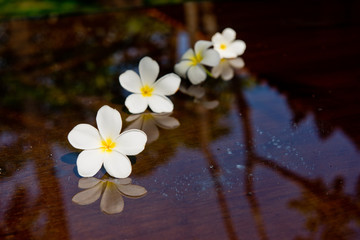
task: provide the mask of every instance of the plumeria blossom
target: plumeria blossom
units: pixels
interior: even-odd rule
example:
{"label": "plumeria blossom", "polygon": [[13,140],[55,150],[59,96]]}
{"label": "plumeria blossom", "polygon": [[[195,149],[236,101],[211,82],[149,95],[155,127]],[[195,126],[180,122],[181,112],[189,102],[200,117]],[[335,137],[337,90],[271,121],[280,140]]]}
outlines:
{"label": "plumeria blossom", "polygon": [[78,155],[76,164],[80,175],[84,177],[93,177],[100,169],[104,165],[105,170],[112,176],[118,178],[125,178],[129,176],[132,170],[131,162],[126,155],[136,155],[144,150],[147,139],[147,136],[143,131],[134,129],[126,131],[120,134],[122,126],[122,120],[119,112],[109,106],[105,105],[98,110],[96,118],[98,129],[88,124],[79,124],[72,129],[68,135],[68,139],[71,145],[75,148],[84,150]]}
{"label": "plumeria blossom", "polygon": [[214,34],[212,38],[212,42],[215,50],[219,53],[221,58],[235,58],[243,54],[246,48],[246,45],[244,41],[240,40],[235,40],[236,36],[236,32],[232,29],[231,28],[227,28],[223,30],[222,34],[218,33]]}
{"label": "plumeria blossom", "polygon": [[159,138],[159,132],[158,127],[164,129],[172,129],[176,128],[180,126],[180,122],[175,118],[170,116],[170,113],[152,113],[146,112],[141,114],[131,115],[127,118],[126,119],[127,122],[133,122],[125,129],[139,129],[143,131],[147,134],[148,138],[147,144],[153,142]]}
{"label": "plumeria blossom", "polygon": [[181,81],[180,77],[173,73],[168,74],[156,81],[156,79],[159,73],[159,67],[158,63],[149,57],[145,57],[140,60],[139,67],[139,72],[140,76],[132,70],[128,70],[119,76],[120,85],[128,91],[133,93],[126,98],[125,105],[129,110],[130,112],[135,114],[144,112],[147,109],[148,105],[152,111],[157,113],[166,112],[172,112],[174,107],[172,101],[166,96],[173,95],[178,89]]}
{"label": "plumeria blossom", "polygon": [[218,78],[220,75],[223,80],[227,81],[233,78],[234,76],[234,69],[238,69],[243,68],[245,64],[244,63],[243,59],[239,57],[239,58],[228,59],[224,58],[221,59],[219,64],[213,68],[212,68],[211,72],[214,78]]}
{"label": "plumeria blossom", "polygon": [[188,49],[183,55],[179,63],[175,64],[175,72],[184,78],[188,78],[191,83],[195,85],[199,84],[205,80],[207,76],[206,68],[203,66],[208,66],[213,67],[219,64],[220,58],[218,52],[213,49],[209,49],[213,44],[209,41],[200,40],[195,43],[194,49]]}
{"label": "plumeria blossom", "polygon": [[124,207],[124,203],[123,196],[131,198],[139,198],[143,197],[147,193],[146,189],[140,186],[131,184],[131,178],[118,179],[110,178],[103,179],[99,179],[92,177],[90,178],[83,178],[79,179],[79,188],[86,189],[76,194],[72,199],[73,202],[80,205],[87,205],[92,203],[99,199],[102,193],[102,197],[100,203],[100,209],[105,213],[110,214],[114,214],[122,212]]}

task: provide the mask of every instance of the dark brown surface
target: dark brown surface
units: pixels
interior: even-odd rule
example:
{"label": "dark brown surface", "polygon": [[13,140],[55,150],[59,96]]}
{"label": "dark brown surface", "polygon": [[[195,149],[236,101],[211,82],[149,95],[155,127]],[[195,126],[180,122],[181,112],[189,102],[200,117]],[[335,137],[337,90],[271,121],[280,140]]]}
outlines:
{"label": "dark brown surface", "polygon": [[[0,23],[0,115],[0,191],[0,239],[355,239],[360,239],[360,98],[359,43],[360,21],[355,9],[360,9],[357,2],[319,1],[308,3],[256,2],[176,5],[121,11],[110,13],[42,19],[8,21]],[[124,94],[118,82],[118,75],[127,69],[136,68],[140,58],[147,55],[160,62],[162,74],[173,71],[172,67],[178,59],[178,52],[187,47],[181,41],[184,31],[191,32],[190,39],[209,39],[214,31],[218,31],[231,26],[248,45],[244,57],[246,68],[238,72],[238,76],[230,81],[208,80],[204,86],[208,100],[218,100],[220,105],[213,109],[208,109],[202,104],[179,92],[172,98],[175,105],[173,116],[181,123],[176,129],[160,129],[159,138],[147,146],[134,162],[131,178],[135,184],[145,187],[149,193],[141,199],[124,198],[125,207],[122,213],[108,216],[100,211],[99,201],[87,206],[75,205],[70,199],[80,191],[75,163],[78,152],[67,142],[67,134],[76,124],[84,122],[94,125],[97,109],[106,103],[121,112],[125,128],[130,124],[124,120],[129,115],[123,106]],[[95,176],[101,178],[105,172],[101,171]]]}

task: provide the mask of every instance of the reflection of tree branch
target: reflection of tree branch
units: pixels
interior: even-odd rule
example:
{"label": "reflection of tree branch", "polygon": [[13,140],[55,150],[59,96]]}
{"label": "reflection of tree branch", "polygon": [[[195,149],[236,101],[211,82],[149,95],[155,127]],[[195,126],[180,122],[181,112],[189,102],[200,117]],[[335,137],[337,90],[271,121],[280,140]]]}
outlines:
{"label": "reflection of tree branch", "polygon": [[261,239],[265,240],[268,239],[266,233],[264,221],[262,218],[259,205],[254,191],[253,180],[253,173],[255,165],[255,162],[253,162],[254,156],[254,151],[252,131],[250,117],[250,110],[246,102],[240,87],[238,79],[233,79],[233,81],[237,102],[238,110],[241,115],[244,134],[245,138],[246,160],[245,168],[246,166],[245,175],[244,174],[246,186],[245,186],[246,194],[255,221],[258,233]]}
{"label": "reflection of tree branch", "polygon": [[209,112],[205,108],[200,105],[198,105],[197,111],[200,115],[201,121],[199,121],[200,132],[201,148],[208,162],[209,166],[209,171],[211,176],[214,183],[215,191],[216,191],[222,215],[228,236],[228,238],[233,240],[238,239],[233,224],[232,224],[230,212],[227,203],[222,186],[218,178],[219,174],[221,173],[221,169],[220,169],[215,157],[212,153],[209,148],[209,128],[207,112]]}
{"label": "reflection of tree branch", "polygon": [[254,149],[251,123],[250,121],[249,108],[237,81],[233,81],[237,100],[238,110],[242,117],[242,123],[244,131],[247,157],[246,160],[246,166],[245,177],[247,197],[252,210],[259,234],[262,239],[267,239],[266,233],[263,221],[253,188],[253,172],[255,167],[259,165],[271,170],[300,186],[303,191],[303,198],[299,200],[294,200],[290,202],[290,206],[297,208],[306,214],[310,214],[315,212],[315,216],[310,216],[307,222],[307,226],[311,232],[317,231],[321,224],[324,226],[320,239],[349,239],[354,232],[346,225],[351,221],[355,219],[359,222],[360,218],[360,202],[359,198],[360,186],[360,178],[357,187],[357,197],[352,197],[343,192],[343,178],[339,177],[334,180],[333,189],[328,188],[321,179],[310,180],[284,167],[273,161],[257,155]]}

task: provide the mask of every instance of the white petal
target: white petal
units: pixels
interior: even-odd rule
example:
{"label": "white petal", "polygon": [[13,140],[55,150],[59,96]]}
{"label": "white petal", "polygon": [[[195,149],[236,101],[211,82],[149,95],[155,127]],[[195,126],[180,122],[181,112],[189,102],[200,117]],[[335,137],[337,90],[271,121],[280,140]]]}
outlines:
{"label": "white petal", "polygon": [[92,177],[88,178],[83,178],[79,179],[78,186],[80,188],[86,189],[87,188],[91,188],[95,186],[97,184],[102,181],[102,180]]}
{"label": "white petal", "polygon": [[191,67],[188,72],[188,77],[191,83],[195,85],[198,84],[199,84],[205,80],[207,75],[206,74],[205,70],[202,67],[198,66],[193,66],[195,67]]}
{"label": "white petal", "polygon": [[179,125],[180,127],[180,123],[176,118],[168,116],[169,115],[154,115],[154,119],[157,125],[162,128],[165,129],[173,129],[178,127]]}
{"label": "white petal", "polygon": [[124,132],[120,134],[120,135],[115,141],[116,143],[115,150],[125,155],[136,155],[143,151],[144,150],[147,139],[147,135],[142,131],[137,129],[132,129]]}
{"label": "white petal", "polygon": [[181,76],[181,77],[186,78],[186,74],[189,68],[191,67],[192,63],[190,60],[184,60],[180,62],[175,65],[174,70],[175,72]]}
{"label": "white petal", "polygon": [[191,49],[189,49],[185,52],[181,58],[183,60],[188,60],[192,59],[195,55],[194,50],[190,48]]}
{"label": "white petal", "polygon": [[93,187],[89,189],[82,191],[76,194],[72,199],[73,202],[80,205],[87,205],[92,203],[96,201],[101,195],[104,184],[102,181],[101,183],[99,183]]}
{"label": "white petal", "polygon": [[139,67],[140,78],[141,78],[143,85],[147,85],[152,86],[156,79],[159,73],[159,67],[158,63],[149,57],[145,57],[140,60]]}
{"label": "white petal", "polygon": [[77,159],[76,163],[79,175],[83,177],[91,177],[95,175],[100,169],[101,168],[103,163],[104,157],[107,153],[103,153],[101,149],[98,149],[94,150],[85,150],[80,153]]}
{"label": "white petal", "polygon": [[222,79],[227,81],[228,80],[232,79],[234,76],[234,71],[230,65],[228,64],[230,63],[225,63],[227,64],[224,64],[222,73],[221,74]]}
{"label": "white petal", "polygon": [[94,127],[88,124],[79,124],[73,128],[69,133],[68,136],[68,140],[73,147],[79,149],[93,149],[100,148],[101,146],[101,137],[98,130]]}
{"label": "white petal", "polygon": [[212,49],[209,49],[204,52],[203,58],[201,62],[202,64],[213,67],[219,64],[220,60],[220,56],[218,52]]}
{"label": "white petal", "polygon": [[179,88],[181,80],[179,76],[173,73],[171,73],[164,76],[155,82],[154,86],[154,90],[153,92],[154,94],[165,95],[173,95]]}
{"label": "white petal", "polygon": [[212,74],[214,78],[218,78],[221,74],[223,70],[223,65],[221,61],[218,65],[212,68],[211,73]]}
{"label": "white petal", "polygon": [[106,105],[105,105],[99,109],[96,118],[97,125],[101,136],[105,140],[109,138],[111,139],[115,139],[119,134],[121,130],[122,126],[122,120],[120,114],[117,110],[110,107]]}
{"label": "white petal", "polygon": [[231,66],[235,68],[239,68],[237,69],[244,67],[245,64],[243,59],[241,58],[236,58],[234,59],[229,59],[228,61]]}
{"label": "white petal", "polygon": [[130,92],[137,93],[141,93],[142,83],[140,78],[138,74],[131,70],[127,70],[127,71],[120,75],[119,78],[120,85],[125,89]]}
{"label": "white petal", "polygon": [[234,30],[230,28],[227,28],[223,30],[222,34],[225,39],[229,42],[231,42],[235,40],[236,36],[236,32]]}
{"label": "white petal", "polygon": [[219,33],[215,33],[212,37],[212,39],[211,39],[214,45],[215,47],[215,45],[219,45],[225,41],[223,36]]}
{"label": "white petal", "polygon": [[218,50],[219,55],[220,53],[221,58],[227,59],[229,58],[233,58],[237,57],[237,55],[235,51],[232,51],[230,47],[226,48],[228,49],[222,50]]}
{"label": "white petal", "polygon": [[238,56],[243,54],[246,48],[246,45],[244,41],[240,40],[237,40],[235,41],[229,45],[229,51],[233,52],[234,53]]}
{"label": "white petal", "polygon": [[168,112],[172,112],[174,107],[173,104],[170,99],[165,96],[158,95],[154,95],[148,98],[149,104],[149,106],[153,112],[157,113]]}
{"label": "white petal", "polygon": [[131,162],[130,161],[127,156],[124,155],[116,151],[112,151],[112,152],[106,155],[104,162],[104,166],[109,175],[116,178],[125,178],[129,176],[132,170]]}
{"label": "white petal", "polygon": [[124,201],[122,196],[120,192],[115,184],[111,182],[107,182],[106,185],[100,204],[100,209],[104,212],[108,214],[114,214],[119,213],[123,210],[124,206]]}
{"label": "white petal", "polygon": [[125,105],[128,109],[130,112],[135,114],[144,112],[148,106],[148,102],[147,99],[140,94],[132,94],[128,96],[125,101]]}
{"label": "white petal", "polygon": [[117,185],[117,187],[121,193],[129,197],[136,198],[138,198],[144,196],[147,192],[147,190],[143,187],[137,185],[129,184],[127,185]]}
{"label": "white petal", "polygon": [[212,42],[203,40],[200,40],[196,42],[195,45],[194,50],[195,48],[195,54],[198,55],[196,54],[200,54],[202,55],[205,50],[212,46]]}

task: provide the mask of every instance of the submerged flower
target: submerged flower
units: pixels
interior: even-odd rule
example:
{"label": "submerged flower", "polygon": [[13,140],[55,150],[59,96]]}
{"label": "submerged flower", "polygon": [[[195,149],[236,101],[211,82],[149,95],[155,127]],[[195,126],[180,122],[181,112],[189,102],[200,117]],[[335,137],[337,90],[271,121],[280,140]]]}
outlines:
{"label": "submerged flower", "polygon": [[126,155],[136,155],[144,150],[147,137],[143,131],[133,129],[120,133],[122,126],[121,114],[116,110],[106,105],[98,110],[96,118],[97,125],[99,130],[88,124],[79,124],[72,129],[68,135],[68,139],[71,145],[75,148],[84,150],[79,155],[76,162],[79,174],[84,177],[90,177],[95,175],[103,165],[107,172],[112,176],[118,178],[125,178],[129,176],[132,170],[131,162]]}
{"label": "submerged flower", "polygon": [[139,129],[143,131],[147,134],[148,138],[147,144],[153,142],[158,139],[159,135],[159,133],[158,126],[159,128],[168,129],[172,129],[176,128],[180,125],[179,121],[175,118],[173,117],[169,117],[170,113],[143,113],[141,114],[131,115],[125,120],[128,122],[133,122],[125,129]]}
{"label": "submerged flower", "polygon": [[236,32],[232,29],[231,28],[227,28],[223,30],[222,34],[218,33],[214,34],[212,38],[212,42],[215,50],[219,53],[221,58],[235,58],[240,55],[242,55],[245,50],[246,46],[245,42],[241,40],[235,40],[236,36]]}
{"label": "submerged flower", "polygon": [[218,65],[213,68],[212,68],[211,72],[214,77],[217,78],[218,78],[220,75],[223,80],[227,81],[233,78],[234,76],[234,69],[239,69],[243,67],[244,67],[244,62],[242,58],[238,58],[228,59],[223,58],[222,60],[221,58],[219,65]]}
{"label": "submerged flower", "polygon": [[207,76],[205,66],[203,65],[213,67],[219,64],[220,58],[218,53],[213,49],[209,49],[213,44],[209,41],[205,41],[201,40],[196,42],[194,49],[190,49],[186,51],[182,57],[180,62],[175,65],[175,72],[181,76],[189,79],[192,84],[199,84],[205,80]]}
{"label": "submerged flower", "polygon": [[212,109],[216,108],[219,104],[219,101],[217,100],[208,101],[205,95],[205,89],[204,87],[192,85],[188,88],[186,88],[183,86],[180,87],[180,91],[185,94],[189,96],[194,97],[194,102],[199,104],[204,107],[204,108],[209,110]]}
{"label": "submerged flower", "polygon": [[147,193],[146,189],[140,186],[131,184],[131,178],[117,179],[110,178],[104,179],[98,179],[93,177],[91,178],[81,178],[79,181],[79,188],[87,189],[76,194],[72,199],[73,202],[82,205],[87,205],[92,203],[99,199],[103,193],[100,204],[100,209],[104,212],[108,214],[113,214],[122,212],[124,207],[124,203],[123,196],[131,198],[141,198]]}
{"label": "submerged flower", "polygon": [[141,113],[145,111],[148,105],[152,111],[157,113],[166,112],[172,112],[174,106],[170,99],[165,96],[173,95],[178,89],[181,81],[180,77],[173,73],[168,74],[156,81],[155,81],[159,73],[159,67],[158,63],[149,57],[145,57],[140,60],[139,67],[139,72],[140,76],[132,70],[128,70],[119,76],[119,80],[122,87],[128,91],[134,93],[126,97],[125,104],[131,113]]}

